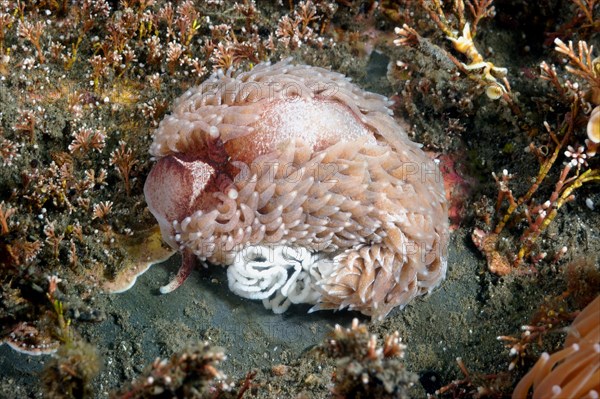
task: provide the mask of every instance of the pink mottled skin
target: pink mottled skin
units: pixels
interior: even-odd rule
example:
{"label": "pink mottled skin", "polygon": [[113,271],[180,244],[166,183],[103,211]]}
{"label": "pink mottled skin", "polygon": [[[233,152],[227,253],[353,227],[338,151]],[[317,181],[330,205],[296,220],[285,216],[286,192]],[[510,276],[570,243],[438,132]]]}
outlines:
{"label": "pink mottled skin", "polygon": [[[163,236],[170,246],[179,249],[174,239],[171,220],[180,220],[192,210],[198,200],[203,199],[200,195],[209,183],[214,174],[214,169],[202,161],[188,159],[179,155],[161,158],[154,167],[147,178],[144,190],[147,203],[158,222]],[[160,288],[161,293],[166,293],[178,288],[192,271],[194,264],[194,254],[189,254],[187,250],[182,251],[183,260],[182,265],[176,277],[167,285]]]}
{"label": "pink mottled skin", "polygon": [[174,233],[172,221],[181,220],[199,209],[206,209],[215,200],[213,196],[207,194],[225,189],[231,184],[231,179],[223,167],[219,162],[215,162],[215,156],[208,157],[208,162],[201,161],[197,155],[178,154],[161,158],[153,168],[146,181],[144,189],[147,204],[159,223],[162,235],[170,246],[182,252],[182,264],[175,278],[168,284],[160,288],[161,293],[168,293],[179,287],[189,275],[193,269],[195,262],[195,255],[187,249],[179,247],[174,238]]}
{"label": "pink mottled skin", "polygon": [[[250,165],[256,157],[278,149],[291,139],[300,138],[306,142],[311,144],[313,151],[320,151],[341,140],[347,140],[352,138],[350,132],[337,129],[331,125],[331,121],[320,121],[313,115],[303,113],[307,104],[330,114],[332,119],[337,116],[341,118],[348,116],[339,114],[343,111],[354,116],[356,132],[362,128],[366,132],[367,127],[360,122],[360,117],[350,108],[342,104],[325,99],[317,95],[310,102],[300,101],[289,101],[283,100],[275,101],[263,100],[264,109],[260,119],[254,125],[254,131],[244,137],[229,141],[224,146],[226,154],[237,161]],[[334,123],[338,122],[343,125],[340,120],[336,119]]]}

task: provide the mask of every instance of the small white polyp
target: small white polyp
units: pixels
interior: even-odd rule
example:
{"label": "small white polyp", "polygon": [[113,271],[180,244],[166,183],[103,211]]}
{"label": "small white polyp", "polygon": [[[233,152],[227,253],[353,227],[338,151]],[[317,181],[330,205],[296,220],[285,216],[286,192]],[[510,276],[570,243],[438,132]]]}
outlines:
{"label": "small white polyp", "polygon": [[321,295],[317,288],[317,283],[330,275],[334,268],[334,263],[323,255],[310,252],[306,248],[282,245],[276,246],[262,246],[249,246],[237,252],[234,261],[227,270],[229,289],[239,296],[250,299],[262,299],[265,309],[270,309],[277,314],[285,312],[292,303],[296,304],[301,303],[316,304]]}

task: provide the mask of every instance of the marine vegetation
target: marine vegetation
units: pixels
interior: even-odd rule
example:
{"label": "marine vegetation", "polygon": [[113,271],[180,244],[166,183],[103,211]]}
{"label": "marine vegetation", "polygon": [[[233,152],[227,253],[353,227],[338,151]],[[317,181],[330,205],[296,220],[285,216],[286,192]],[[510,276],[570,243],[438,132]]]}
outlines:
{"label": "marine vegetation", "polygon": [[[596,377],[597,325],[585,317],[597,306],[598,268],[600,97],[600,3],[596,0],[534,1],[510,0],[321,0],[261,2],[250,0],[0,0],[0,352],[0,392],[15,396],[75,397],[176,395],[257,398],[389,397],[494,398],[540,395],[590,391],[589,376]],[[210,99],[232,108],[239,100],[200,89],[203,82],[219,85],[259,77],[315,82],[324,77],[343,87],[332,104],[319,127],[333,134],[342,125],[363,148],[355,153],[344,135],[329,135],[323,159],[302,156],[320,151],[298,142],[285,148],[296,173],[311,160],[344,159],[338,187],[318,187],[317,180],[280,181],[245,191],[236,183],[231,153],[247,164],[250,179],[259,141],[238,139],[263,123],[282,124],[273,110],[183,117],[186,100],[211,93]],[[184,264],[226,263],[230,269],[202,268],[197,298],[177,302],[181,320],[169,325],[165,301],[174,301],[183,288],[164,297],[152,292],[152,309],[116,305],[121,291],[142,297],[135,280],[153,265],[181,250]],[[143,189],[149,175],[149,191],[162,168],[189,172],[190,162],[201,173],[227,164],[222,180],[212,182],[222,204],[187,204],[186,212],[158,211]],[[294,349],[291,338],[274,344],[253,329],[244,330],[244,352],[232,355],[223,326],[209,318],[218,308],[203,299],[209,289],[218,291],[223,317],[236,324],[242,317],[270,317],[287,326],[300,319],[317,350]],[[402,150],[445,176],[429,185],[420,180],[407,185],[410,201],[399,196]],[[252,243],[246,258],[222,259],[198,246],[199,238]],[[322,99],[306,94],[297,108],[287,103],[287,122],[300,112],[314,121]],[[228,159],[211,159],[212,165],[178,154],[187,145],[208,144],[207,148]],[[350,248],[354,249],[338,275],[322,260]],[[295,254],[283,250],[304,239],[302,231],[309,231],[315,247]],[[350,308],[375,317],[372,324],[350,323]],[[149,311],[164,312],[141,327],[131,321]],[[185,267],[162,291],[173,291],[191,269]],[[304,302],[323,311],[296,320]],[[198,127],[204,142],[178,140]],[[320,344],[322,331],[335,321],[350,328],[338,327]],[[233,229],[253,218],[261,220],[256,230]],[[313,125],[305,121],[291,121],[298,136]],[[278,248],[266,246],[252,235],[277,238]],[[148,330],[153,342],[133,342]],[[198,191],[174,193],[183,202]],[[372,142],[387,143],[393,151],[380,151]],[[117,331],[125,340],[104,345]],[[418,241],[417,256],[404,256]],[[325,256],[316,249],[319,239],[326,247]],[[199,221],[216,221],[203,231]],[[279,99],[299,93],[278,91]],[[264,308],[245,299],[262,299]],[[554,376],[568,369],[561,382]]]}

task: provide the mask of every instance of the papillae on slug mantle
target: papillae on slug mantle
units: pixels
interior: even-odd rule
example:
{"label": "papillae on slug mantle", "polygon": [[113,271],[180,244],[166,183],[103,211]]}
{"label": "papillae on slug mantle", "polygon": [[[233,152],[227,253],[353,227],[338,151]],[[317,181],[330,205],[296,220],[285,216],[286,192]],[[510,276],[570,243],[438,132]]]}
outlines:
{"label": "papillae on slug mantle", "polygon": [[392,118],[386,97],[361,90],[343,75],[320,68],[304,65],[292,65],[290,59],[275,64],[263,63],[248,72],[236,74],[218,72],[198,87],[191,88],[175,101],[172,112],[158,126],[150,152],[158,160],[146,180],[144,191],[149,208],[159,223],[164,241],[183,254],[183,263],[175,279],[161,290],[164,294],[177,288],[189,274],[197,258],[211,264],[228,266],[229,288],[245,298],[262,299],[267,308],[281,313],[292,303],[313,303],[312,310],[349,308],[382,319],[396,306],[402,307],[416,296],[429,292],[444,279],[447,267],[448,213],[441,174],[435,164]]}

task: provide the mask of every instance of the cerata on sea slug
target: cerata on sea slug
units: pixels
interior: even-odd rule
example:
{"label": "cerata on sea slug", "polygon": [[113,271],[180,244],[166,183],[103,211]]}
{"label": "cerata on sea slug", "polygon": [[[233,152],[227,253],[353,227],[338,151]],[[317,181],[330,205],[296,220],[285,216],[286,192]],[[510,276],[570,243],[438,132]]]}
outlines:
{"label": "cerata on sea slug", "polygon": [[160,290],[165,293],[176,289],[189,274],[197,257],[203,262],[228,266],[229,289],[243,297],[263,300],[264,306],[282,313],[293,303],[314,303],[312,310],[350,308],[381,319],[395,306],[403,306],[416,296],[429,292],[444,279],[447,266],[446,253],[448,234],[447,208],[442,179],[436,165],[392,118],[386,97],[361,90],[341,74],[306,65],[293,65],[287,60],[276,64],[262,63],[248,72],[236,74],[218,72],[198,87],[191,88],[176,100],[171,114],[164,119],[156,132],[150,152],[158,160],[146,180],[144,191],[149,208],[159,223],[164,241],[182,253],[183,263],[175,279]]}

